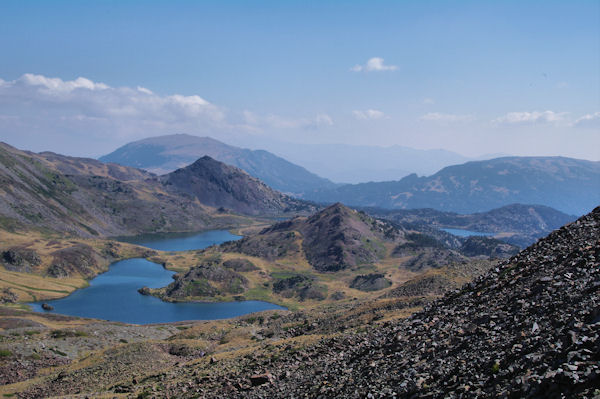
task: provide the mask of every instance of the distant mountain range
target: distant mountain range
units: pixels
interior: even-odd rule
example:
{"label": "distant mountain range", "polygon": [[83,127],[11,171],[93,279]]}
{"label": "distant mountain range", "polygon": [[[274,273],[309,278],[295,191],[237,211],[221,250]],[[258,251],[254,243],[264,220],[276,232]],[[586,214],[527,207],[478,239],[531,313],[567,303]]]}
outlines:
{"label": "distant mountain range", "polygon": [[183,134],[176,134],[144,139],[127,144],[109,154],[98,158],[103,162],[110,162],[147,170],[159,174],[167,173],[186,166],[207,155],[214,159],[239,168],[259,179],[274,189],[301,197],[305,193],[318,189],[333,188],[335,184],[310,172],[305,169],[269,152],[261,150],[250,150],[228,145],[209,137],[200,137]]}
{"label": "distant mountain range", "polygon": [[478,160],[496,158],[507,154],[484,155],[480,157],[470,158],[454,152],[442,149],[423,150],[397,145],[386,147],[379,146],[339,144],[305,144],[281,142],[270,140],[259,141],[255,140],[246,144],[254,148],[263,148],[309,170],[335,182],[355,184],[365,182],[398,180],[412,173],[416,173],[421,176],[433,174],[447,166]]}
{"label": "distant mountain range", "polygon": [[32,228],[64,232],[83,237],[124,235],[146,232],[193,231],[209,228],[216,228],[236,224],[236,216],[230,212],[252,215],[286,215],[291,211],[305,210],[308,214],[316,209],[312,206],[302,201],[277,192],[241,170],[206,157],[183,169],[158,177],[147,172],[129,167],[113,164],[105,164],[93,159],[68,157],[53,153],[34,153],[22,151],[0,142],[0,227],[9,230],[20,230]]}
{"label": "distant mountain range", "polygon": [[581,215],[588,212],[600,203],[600,162],[596,162],[560,157],[506,157],[483,161],[475,161],[447,167],[428,177],[418,177],[415,173],[397,181],[346,185],[332,189],[326,189],[307,195],[308,199],[326,203],[341,202],[353,206],[365,206],[395,209],[427,208],[462,213],[482,212],[513,203],[538,204],[549,206],[569,214]]}

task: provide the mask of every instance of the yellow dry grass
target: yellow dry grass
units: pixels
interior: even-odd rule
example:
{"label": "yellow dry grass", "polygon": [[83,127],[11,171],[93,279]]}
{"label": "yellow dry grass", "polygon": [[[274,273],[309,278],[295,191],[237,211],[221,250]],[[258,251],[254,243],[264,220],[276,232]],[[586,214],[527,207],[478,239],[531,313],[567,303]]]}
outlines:
{"label": "yellow dry grass", "polygon": [[67,278],[59,279],[48,277],[44,277],[32,274],[15,272],[0,269],[0,288],[9,288],[16,293],[20,302],[27,302],[52,299],[63,297],[80,288],[87,286],[87,281],[81,278]]}

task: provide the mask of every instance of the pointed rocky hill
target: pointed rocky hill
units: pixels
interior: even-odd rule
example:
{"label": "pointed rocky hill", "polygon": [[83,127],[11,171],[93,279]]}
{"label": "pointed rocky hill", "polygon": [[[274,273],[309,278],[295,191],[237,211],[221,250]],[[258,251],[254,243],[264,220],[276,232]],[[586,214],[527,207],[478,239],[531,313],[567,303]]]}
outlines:
{"label": "pointed rocky hill", "polygon": [[201,203],[209,206],[227,208],[241,213],[254,215],[263,214],[276,214],[295,211],[311,211],[316,208],[306,202],[290,197],[272,189],[262,182],[240,169],[215,160],[208,156],[204,156],[190,165],[157,178],[170,192],[183,193],[196,198]]}
{"label": "pointed rocky hill", "polygon": [[[323,339],[298,351],[279,351],[276,359],[265,354],[244,357],[236,365],[236,371],[227,372],[226,365],[218,379],[205,378],[202,387],[207,397],[218,397],[226,392],[229,397],[325,397],[376,398],[384,397],[415,398],[478,397],[535,398],[596,397],[600,383],[600,206],[593,212],[558,230],[499,265],[487,274],[449,294],[407,319],[397,322],[387,322],[368,328],[366,332],[345,334]],[[248,377],[257,370],[269,371],[267,383],[251,387]],[[208,385],[206,381],[214,381],[220,385]]]}
{"label": "pointed rocky hill", "polygon": [[[224,245],[225,250],[238,252],[253,256],[266,257],[272,259],[284,257],[296,252],[302,251],[308,262],[315,270],[322,272],[333,272],[366,264],[373,264],[384,258],[388,254],[384,243],[393,243],[402,240],[403,233],[387,223],[372,218],[364,213],[348,208],[339,202],[307,218],[298,218],[278,223],[262,231],[258,234]],[[299,239],[302,245],[297,245]]]}

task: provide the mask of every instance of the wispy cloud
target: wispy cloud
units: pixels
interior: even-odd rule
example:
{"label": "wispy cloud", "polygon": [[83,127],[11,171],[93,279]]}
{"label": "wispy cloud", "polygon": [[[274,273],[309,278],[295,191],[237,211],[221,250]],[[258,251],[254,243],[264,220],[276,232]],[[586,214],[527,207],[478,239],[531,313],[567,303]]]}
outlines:
{"label": "wispy cloud", "polygon": [[555,124],[564,122],[566,113],[562,112],[558,113],[553,111],[538,111],[510,112],[493,120],[492,123],[500,125],[523,124]]}
{"label": "wispy cloud", "polygon": [[425,121],[430,121],[444,123],[448,123],[465,122],[470,121],[475,119],[472,115],[447,114],[445,113],[431,112],[421,116],[419,119]]}
{"label": "wispy cloud", "polygon": [[600,128],[600,112],[595,112],[590,114],[586,114],[579,118],[574,122],[574,126],[578,127],[593,128]]}
{"label": "wispy cloud", "polygon": [[423,104],[427,105],[431,105],[435,104],[435,103],[434,99],[430,98],[424,98],[422,102]]}
{"label": "wispy cloud", "polygon": [[358,72],[364,71],[365,72],[395,71],[399,67],[395,65],[386,65],[383,58],[378,57],[374,57],[369,59],[365,65],[361,65],[357,64],[351,68],[351,71]]}
{"label": "wispy cloud", "polygon": [[372,109],[368,109],[363,111],[361,110],[356,110],[352,111],[353,114],[356,119],[361,120],[376,120],[381,119],[385,117],[385,114],[381,111]]}

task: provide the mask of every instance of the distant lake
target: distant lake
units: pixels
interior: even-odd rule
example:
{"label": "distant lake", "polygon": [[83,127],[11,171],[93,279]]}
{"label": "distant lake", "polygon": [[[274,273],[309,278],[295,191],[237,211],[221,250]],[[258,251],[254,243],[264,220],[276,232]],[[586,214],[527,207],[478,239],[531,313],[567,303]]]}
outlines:
{"label": "distant lake", "polygon": [[147,247],[152,249],[166,251],[182,251],[199,249],[203,249],[216,244],[220,244],[227,241],[232,241],[240,239],[240,236],[232,234],[226,230],[212,230],[199,233],[156,234],[141,235],[132,237],[118,238],[122,241]]}
{"label": "distant lake", "polygon": [[481,232],[459,229],[446,228],[442,228],[441,230],[460,237],[479,236],[494,236],[495,234],[496,233]]}
{"label": "distant lake", "polygon": [[[42,303],[47,303],[54,307],[53,313],[138,324],[162,323],[189,320],[208,320],[228,318],[264,310],[285,308],[271,303],[259,301],[250,301],[207,303],[190,302],[186,303],[168,303],[154,297],[141,295],[137,291],[140,287],[161,288],[171,283],[174,273],[155,263],[139,258],[134,258],[113,263],[107,272],[99,275],[90,281],[90,286],[76,291],[67,297],[55,300],[35,302],[30,304],[35,311],[44,312],[41,307]],[[224,231],[211,231],[198,234],[181,236],[163,236],[163,242],[155,236],[151,240],[141,239],[149,248],[168,250],[199,249],[226,241],[241,238]]]}

